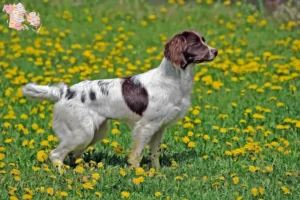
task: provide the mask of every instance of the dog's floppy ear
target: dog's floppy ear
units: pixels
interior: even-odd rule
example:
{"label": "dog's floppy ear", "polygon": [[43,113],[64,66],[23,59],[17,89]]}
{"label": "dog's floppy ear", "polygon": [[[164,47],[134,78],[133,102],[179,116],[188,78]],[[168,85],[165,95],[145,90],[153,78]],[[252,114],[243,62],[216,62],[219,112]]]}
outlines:
{"label": "dog's floppy ear", "polygon": [[168,60],[172,62],[175,67],[180,67],[184,68],[186,66],[187,62],[186,57],[185,59],[184,53],[187,47],[187,44],[186,39],[184,35],[180,33],[181,34],[177,34],[172,38],[165,44],[164,55]]}

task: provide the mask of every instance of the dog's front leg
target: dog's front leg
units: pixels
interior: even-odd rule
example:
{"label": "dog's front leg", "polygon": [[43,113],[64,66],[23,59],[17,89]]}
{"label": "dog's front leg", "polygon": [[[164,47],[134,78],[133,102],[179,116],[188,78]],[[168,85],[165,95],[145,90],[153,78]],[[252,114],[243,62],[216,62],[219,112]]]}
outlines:
{"label": "dog's front leg", "polygon": [[160,163],[159,159],[160,155],[160,151],[162,138],[164,131],[164,129],[162,128],[156,132],[151,139],[149,143],[150,147],[150,150],[151,164],[153,168],[158,169],[160,168]]}
{"label": "dog's front leg", "polygon": [[132,138],[132,146],[131,150],[129,154],[128,161],[132,168],[137,168],[140,166],[140,162],[142,158],[142,153],[145,147],[148,143],[156,131],[157,129],[157,127],[149,124],[146,126],[136,125],[136,127],[134,127]]}

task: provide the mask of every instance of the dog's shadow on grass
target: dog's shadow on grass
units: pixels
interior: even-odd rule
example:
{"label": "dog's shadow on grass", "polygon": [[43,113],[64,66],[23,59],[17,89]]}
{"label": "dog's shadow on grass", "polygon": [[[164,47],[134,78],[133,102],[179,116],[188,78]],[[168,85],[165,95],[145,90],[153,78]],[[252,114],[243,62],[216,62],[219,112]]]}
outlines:
{"label": "dog's shadow on grass", "polygon": [[[83,159],[86,163],[95,162],[97,163],[102,162],[106,164],[107,165],[124,167],[129,165],[127,161],[127,157],[121,156],[119,156],[115,154],[112,155],[106,152],[97,152],[91,151],[93,152],[88,152],[84,154]],[[172,164],[173,159],[174,161],[178,163],[185,162],[191,160],[191,161],[197,156],[197,152],[190,150],[192,151],[185,151],[172,153],[170,152],[165,152],[161,153],[160,157],[160,161],[161,167],[170,167]],[[149,168],[151,167],[151,163],[150,158],[148,155],[144,154],[143,158],[141,161],[141,166],[145,166],[146,164]],[[71,167],[75,167],[76,165],[75,163],[69,160],[67,162]]]}

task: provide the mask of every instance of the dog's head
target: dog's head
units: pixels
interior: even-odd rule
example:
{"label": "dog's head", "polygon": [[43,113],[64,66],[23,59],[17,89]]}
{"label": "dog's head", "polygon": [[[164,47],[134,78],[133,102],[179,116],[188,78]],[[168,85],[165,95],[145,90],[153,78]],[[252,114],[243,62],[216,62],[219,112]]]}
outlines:
{"label": "dog's head", "polygon": [[199,63],[212,61],[218,54],[218,50],[209,46],[204,42],[206,42],[204,38],[200,33],[195,30],[187,30],[173,36],[165,45],[164,54],[165,58],[172,62],[175,67],[179,67],[184,68],[188,65],[194,63],[194,64]]}

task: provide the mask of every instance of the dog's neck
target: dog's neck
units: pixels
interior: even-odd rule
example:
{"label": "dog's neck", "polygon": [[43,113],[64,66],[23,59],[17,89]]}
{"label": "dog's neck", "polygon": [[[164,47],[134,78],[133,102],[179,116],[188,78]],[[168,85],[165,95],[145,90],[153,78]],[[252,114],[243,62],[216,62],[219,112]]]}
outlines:
{"label": "dog's neck", "polygon": [[173,63],[166,58],[164,57],[159,67],[159,69],[163,72],[165,76],[172,79],[180,84],[182,89],[187,90],[189,93],[191,89],[192,89],[194,81],[194,64],[190,64],[188,65],[184,68],[174,66]]}

